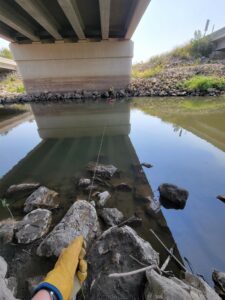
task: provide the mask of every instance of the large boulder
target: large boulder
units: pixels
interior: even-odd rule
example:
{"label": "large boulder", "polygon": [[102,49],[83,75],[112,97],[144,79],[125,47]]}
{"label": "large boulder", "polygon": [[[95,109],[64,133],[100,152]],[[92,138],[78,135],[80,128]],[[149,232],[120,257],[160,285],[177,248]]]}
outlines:
{"label": "large boulder", "polygon": [[45,235],[48,231],[50,227],[52,219],[52,214],[49,210],[43,209],[36,209],[29,213],[24,217],[22,221],[18,222],[15,235],[18,242],[24,244],[28,244],[40,238]]}
{"label": "large boulder", "polygon": [[115,226],[110,228],[102,234],[100,238],[94,243],[88,255],[89,268],[88,277],[83,288],[83,292],[85,299],[94,300],[98,299],[99,300],[119,300],[125,299],[129,300],[138,299],[142,299],[145,281],[145,276],[144,272],[131,276],[116,278],[110,278],[108,275],[112,273],[128,272],[134,270],[153,264],[159,264],[159,257],[148,242],[139,237],[135,231],[128,226],[120,227]]}
{"label": "large boulder", "polygon": [[16,299],[11,291],[8,287],[7,285],[7,281],[5,277],[7,272],[7,264],[3,257],[0,257],[0,300],[16,300]]}
{"label": "large boulder", "polygon": [[26,200],[24,206],[24,210],[25,212],[29,212],[33,210],[33,209],[40,208],[53,209],[58,207],[59,205],[59,199],[57,198],[58,194],[58,193],[43,186],[40,186],[37,190],[32,193]]}
{"label": "large boulder", "polygon": [[169,300],[218,300],[220,299],[213,289],[202,279],[189,273],[185,273],[185,279],[181,280],[175,277],[169,278],[163,277],[153,270],[146,271],[147,282],[145,290],[145,300],[154,300],[158,299]]}
{"label": "large boulder", "polygon": [[160,194],[160,201],[162,205],[166,208],[183,209],[185,206],[189,195],[188,191],[184,189],[172,184],[164,183],[165,184],[161,184],[158,189]]}
{"label": "large boulder", "polygon": [[63,248],[67,247],[75,238],[81,235],[83,236],[87,243],[89,245],[99,232],[99,226],[97,214],[95,208],[88,202],[84,200],[78,200],[72,205],[64,217],[59,224],[57,224],[53,230],[44,240],[39,246],[36,253],[40,256],[45,256],[49,257],[54,255],[58,257]]}
{"label": "large boulder", "polygon": [[41,185],[38,183],[19,183],[21,184],[13,185],[12,184],[9,188],[8,187],[7,194],[11,194],[19,192],[32,191],[38,188]]}
{"label": "large boulder", "polygon": [[99,211],[99,216],[102,218],[106,225],[111,226],[117,225],[123,221],[124,217],[122,213],[116,208],[104,208]]}
{"label": "large boulder", "polygon": [[14,235],[14,230],[17,222],[11,218],[9,219],[7,219],[0,222],[0,244],[6,244],[10,243],[13,239]]}
{"label": "large boulder", "polygon": [[212,274],[212,278],[214,282],[215,286],[214,287],[216,291],[220,296],[223,299],[225,299],[225,274],[224,272],[220,272],[215,270]]}

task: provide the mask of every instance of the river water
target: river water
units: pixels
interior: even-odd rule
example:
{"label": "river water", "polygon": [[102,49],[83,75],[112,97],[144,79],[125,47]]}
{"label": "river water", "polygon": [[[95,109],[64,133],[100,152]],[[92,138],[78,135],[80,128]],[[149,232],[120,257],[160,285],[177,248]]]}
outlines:
{"label": "river water", "polygon": [[[177,254],[182,258],[186,257],[190,262],[195,273],[203,275],[206,280],[211,284],[211,273],[214,268],[225,272],[225,204],[215,198],[219,194],[225,194],[225,98],[196,98],[192,99],[160,98],[137,98],[117,103],[110,101],[105,103],[99,102],[52,104],[17,105],[0,108],[0,196],[3,197],[7,188],[12,184],[27,181],[37,181],[61,193],[64,203],[61,213],[56,213],[55,221],[59,221],[76,197],[86,197],[77,193],[75,182],[81,175],[89,161],[95,161],[102,138],[103,142],[101,150],[100,159],[102,163],[110,163],[115,165],[122,171],[122,180],[135,187],[135,177],[132,167],[143,162],[151,163],[153,168],[143,168],[147,179],[154,193],[155,198],[159,197],[157,189],[160,184],[166,182],[175,184],[188,190],[190,195],[185,208],[181,210],[177,210],[161,208],[160,216],[155,224],[153,216],[143,214],[143,206],[137,201],[133,201],[132,194],[115,193],[108,206],[120,208],[127,218],[137,212],[143,220],[142,226],[136,229],[141,236],[150,241],[157,251],[163,252],[148,230],[153,227],[168,246],[175,241],[177,248]],[[22,218],[21,209],[24,199],[11,199],[9,203],[14,214],[18,218]],[[0,207],[0,219],[8,218],[7,209]],[[162,262],[167,257],[166,253],[160,253]]]}

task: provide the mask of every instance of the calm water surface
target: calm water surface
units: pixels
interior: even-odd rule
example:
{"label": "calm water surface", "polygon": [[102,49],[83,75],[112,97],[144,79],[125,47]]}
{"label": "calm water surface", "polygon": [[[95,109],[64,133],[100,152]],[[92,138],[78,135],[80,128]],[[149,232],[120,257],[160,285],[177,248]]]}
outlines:
{"label": "calm water surface", "polygon": [[[150,169],[145,169],[145,173],[154,193],[158,197],[157,187],[165,181],[186,188],[190,194],[185,210],[161,209],[169,228],[159,227],[168,235],[160,235],[163,240],[169,243],[171,234],[176,243],[181,257],[187,257],[196,273],[201,274],[211,283],[211,273],[214,268],[225,272],[225,204],[216,199],[217,194],[225,194],[225,99],[221,98],[205,99],[141,99],[132,99],[129,103],[85,104],[66,104],[32,105],[13,113],[9,113],[10,109],[0,108],[0,192],[2,196],[8,186],[28,179],[41,181],[41,183],[60,191],[64,196],[71,200],[75,196],[71,187],[74,183],[74,179],[79,177],[88,161],[95,160],[103,131],[104,137],[101,158],[103,162],[116,164],[123,171],[123,175],[127,182],[135,184],[135,178],[132,174],[131,163],[148,162],[155,166]],[[131,215],[134,211],[139,212],[139,205],[129,198],[118,194],[112,200],[111,206],[120,208],[125,214]],[[149,216],[143,216],[143,227],[136,230],[160,251],[148,230],[149,226],[155,229],[160,234],[159,230]],[[0,212],[0,219],[7,218],[7,212],[1,207]],[[15,200],[12,205],[17,215]]]}

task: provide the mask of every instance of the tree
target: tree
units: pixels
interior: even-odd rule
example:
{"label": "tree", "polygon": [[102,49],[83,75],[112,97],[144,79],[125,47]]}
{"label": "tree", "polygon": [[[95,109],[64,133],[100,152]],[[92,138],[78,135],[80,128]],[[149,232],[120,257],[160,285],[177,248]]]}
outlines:
{"label": "tree", "polygon": [[0,57],[8,58],[9,59],[13,59],[13,57],[11,51],[7,48],[1,48],[0,51]]}

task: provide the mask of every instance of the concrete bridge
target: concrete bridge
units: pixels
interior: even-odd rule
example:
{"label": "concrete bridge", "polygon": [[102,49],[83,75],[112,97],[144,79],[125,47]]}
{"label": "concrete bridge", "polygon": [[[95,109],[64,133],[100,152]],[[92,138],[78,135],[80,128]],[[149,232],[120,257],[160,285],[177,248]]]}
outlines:
{"label": "concrete bridge", "polygon": [[133,50],[133,42],[130,40],[138,24],[148,5],[151,0],[50,0],[46,1],[36,0],[0,0],[0,35],[12,42],[10,46],[24,82],[27,92],[54,91],[70,91],[79,88],[89,90],[99,90],[111,88],[123,88],[128,84],[130,79]]}
{"label": "concrete bridge", "polygon": [[3,72],[11,71],[15,71],[16,69],[16,64],[13,60],[4,58],[2,57],[0,57],[0,73]]}
{"label": "concrete bridge", "polygon": [[225,52],[225,27],[222,28],[212,33],[209,37],[211,41],[215,44],[215,49],[216,51],[220,51]]}

